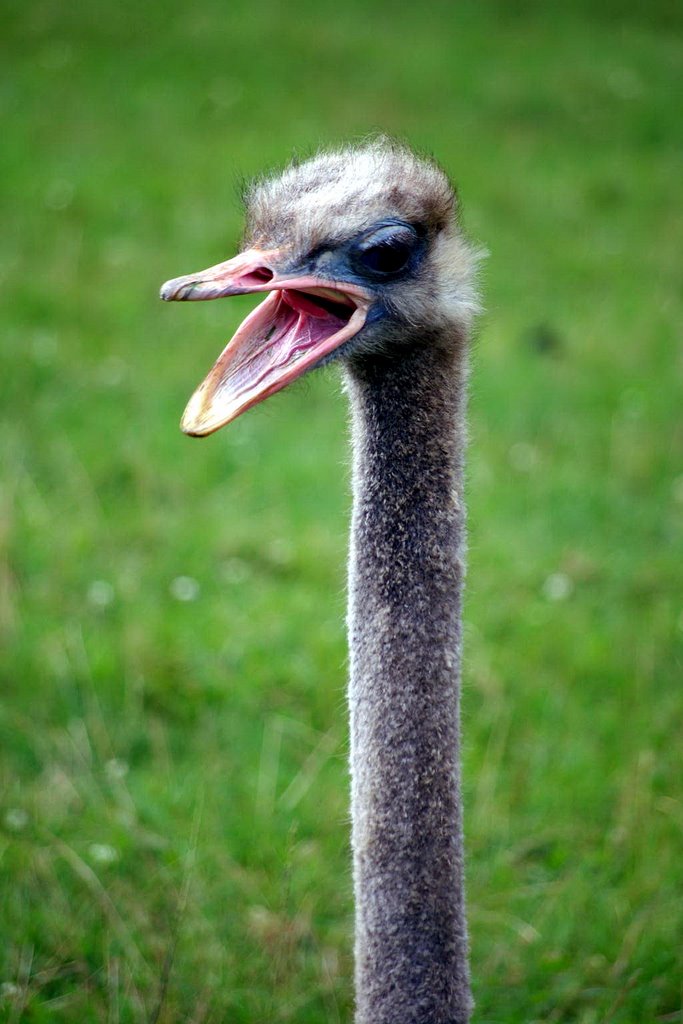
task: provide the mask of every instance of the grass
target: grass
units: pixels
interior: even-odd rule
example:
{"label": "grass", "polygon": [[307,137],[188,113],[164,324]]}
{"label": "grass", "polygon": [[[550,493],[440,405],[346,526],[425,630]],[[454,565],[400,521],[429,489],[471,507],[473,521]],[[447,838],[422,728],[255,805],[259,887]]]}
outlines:
{"label": "grass", "polygon": [[466,632],[464,719],[468,877],[477,1022],[489,1024],[632,1024],[683,1021],[683,803],[680,734],[683,717],[683,469],[680,247],[681,16],[674,4],[431,4],[241,3],[75,5],[7,0],[3,11],[0,277],[2,296],[2,489],[0,493],[0,873],[0,1019],[12,1022],[193,1022],[334,1024],[351,1018],[351,931],[345,717],[344,568],[348,505],[346,411],[335,372],[315,375],[201,445],[176,430],[181,407],[249,303],[164,307],[155,300],[160,281],[230,256],[239,238],[238,179],[319,145],[382,127],[436,153],[459,183],[468,231],[490,249],[483,280],[487,308],[474,353],[469,471],[470,547]]}

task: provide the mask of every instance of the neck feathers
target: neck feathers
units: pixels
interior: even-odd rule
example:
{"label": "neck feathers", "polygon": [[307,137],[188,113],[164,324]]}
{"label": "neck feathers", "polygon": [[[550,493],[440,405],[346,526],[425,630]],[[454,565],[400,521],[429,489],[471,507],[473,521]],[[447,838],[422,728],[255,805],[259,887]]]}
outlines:
{"label": "neck feathers", "polygon": [[459,673],[464,542],[462,467],[464,440],[465,368],[464,343],[457,338],[455,347],[411,349],[399,360],[369,359],[349,366],[348,383],[353,410],[354,496],[349,589],[351,756],[356,938],[357,1024],[462,1024],[469,1019],[470,1003],[464,899],[459,770]]}

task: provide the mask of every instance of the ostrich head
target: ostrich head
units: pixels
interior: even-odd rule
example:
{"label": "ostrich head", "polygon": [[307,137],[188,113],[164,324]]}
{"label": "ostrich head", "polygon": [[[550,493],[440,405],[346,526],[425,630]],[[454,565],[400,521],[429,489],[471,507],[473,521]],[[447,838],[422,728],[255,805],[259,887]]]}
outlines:
{"label": "ostrich head", "polygon": [[247,191],[245,244],[242,253],[223,263],[167,282],[160,293],[164,300],[199,300],[255,292],[269,293],[240,327],[190,401],[182,419],[182,430],[193,435],[208,435],[309,370],[335,358],[351,360],[370,354],[399,357],[407,346],[453,343],[453,329],[466,326],[475,308],[472,280],[473,255],[457,226],[455,195],[445,175],[435,164],[390,141],[382,140],[361,147],[321,154],[304,163],[292,165],[277,177],[258,181]]}

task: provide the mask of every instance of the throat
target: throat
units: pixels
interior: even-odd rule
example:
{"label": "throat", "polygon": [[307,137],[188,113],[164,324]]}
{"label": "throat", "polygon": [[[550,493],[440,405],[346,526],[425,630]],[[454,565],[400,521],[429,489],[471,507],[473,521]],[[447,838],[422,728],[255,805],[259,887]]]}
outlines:
{"label": "throat", "polygon": [[456,664],[460,635],[460,608],[463,567],[465,518],[462,485],[464,442],[465,366],[459,351],[425,350],[416,351],[399,360],[368,363],[349,371],[353,445],[353,506],[349,578],[351,667],[358,651],[381,648],[383,664],[359,662],[358,684],[363,688],[375,685],[384,696],[390,686],[403,687],[387,667],[389,661],[402,665],[413,664],[419,676],[423,665],[425,679],[416,679],[416,693],[429,694],[431,669]]}
{"label": "throat", "polygon": [[370,522],[381,519],[389,530],[403,525],[408,550],[427,531],[436,529],[443,517],[459,519],[465,434],[464,425],[467,369],[464,348],[457,342],[448,348],[430,347],[410,349],[398,359],[372,357],[352,363],[347,370],[347,383],[351,404],[354,457],[353,500]]}

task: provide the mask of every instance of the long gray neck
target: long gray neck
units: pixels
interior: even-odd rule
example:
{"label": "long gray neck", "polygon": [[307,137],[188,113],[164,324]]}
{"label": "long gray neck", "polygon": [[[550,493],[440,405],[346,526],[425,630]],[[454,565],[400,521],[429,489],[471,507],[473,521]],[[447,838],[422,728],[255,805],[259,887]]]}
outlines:
{"label": "long gray neck", "polygon": [[350,562],[349,607],[352,808],[356,923],[356,1024],[465,1024],[471,1009],[467,954],[459,766],[459,690],[464,537],[462,462],[464,443],[465,365],[464,341],[456,336],[449,350],[425,347],[408,350],[400,359],[368,358],[350,365],[347,374],[353,414],[354,498]]}

